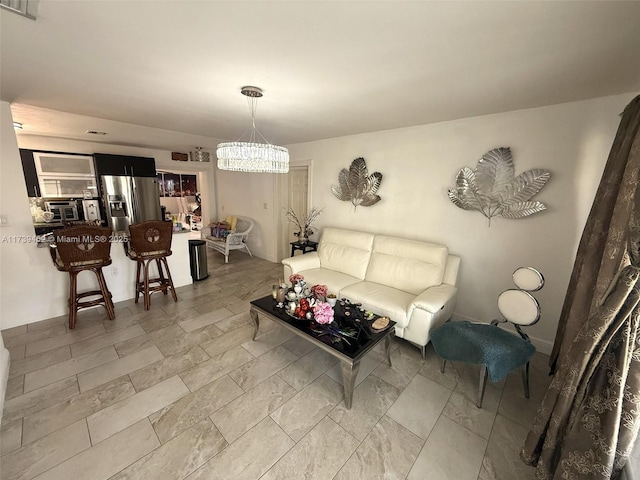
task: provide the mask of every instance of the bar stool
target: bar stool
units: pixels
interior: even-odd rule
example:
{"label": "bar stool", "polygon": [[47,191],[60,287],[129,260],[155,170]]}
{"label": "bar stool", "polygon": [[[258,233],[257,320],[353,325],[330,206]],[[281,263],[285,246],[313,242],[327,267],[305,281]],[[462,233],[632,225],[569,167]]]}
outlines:
{"label": "bar stool", "polygon": [[[174,301],[178,301],[166,258],[172,254],[170,249],[172,239],[173,223],[164,221],[148,221],[130,225],[130,239],[125,245],[125,251],[128,257],[137,262],[136,279],[136,289],[135,304],[140,294],[144,297],[144,310],[150,310],[150,297],[153,292],[162,291],[165,296],[170,289]],[[153,260],[156,264],[158,272],[158,278],[149,278],[149,265]]]}
{"label": "bar stool", "polygon": [[[78,310],[99,305],[104,306],[111,321],[115,318],[115,312],[111,294],[108,289],[101,269],[111,264],[110,252],[111,244],[109,240],[112,231],[108,228],[84,225],[60,229],[56,235],[56,243],[50,245],[50,253],[57,270],[69,273],[69,329],[75,329]],[[77,277],[79,273],[87,270],[93,271],[98,279],[99,289],[81,293],[77,293]],[[94,300],[81,300],[87,297],[99,296]]]}

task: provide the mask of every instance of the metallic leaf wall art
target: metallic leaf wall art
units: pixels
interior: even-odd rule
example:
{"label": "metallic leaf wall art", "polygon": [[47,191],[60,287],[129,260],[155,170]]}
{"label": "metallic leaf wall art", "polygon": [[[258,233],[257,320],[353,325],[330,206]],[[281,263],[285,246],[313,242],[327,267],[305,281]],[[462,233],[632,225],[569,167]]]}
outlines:
{"label": "metallic leaf wall art", "polygon": [[369,175],[364,158],[356,158],[351,164],[349,169],[342,169],[339,174],[338,180],[339,184],[331,187],[333,193],[339,200],[346,201],[350,201],[356,209],[358,205],[369,206],[373,205],[380,201],[380,196],[376,194],[382,180],[382,174],[378,172]]}
{"label": "metallic leaf wall art", "polygon": [[448,195],[451,201],[460,208],[467,210],[478,210],[488,219],[498,215],[504,218],[516,219],[528,216],[546,209],[545,205],[538,201],[531,201],[532,197],[538,193],[550,178],[550,171],[542,169],[532,169],[524,172],[516,177],[510,147],[500,147],[487,152],[478,162],[475,170],[465,167],[458,172],[455,188],[449,188]]}

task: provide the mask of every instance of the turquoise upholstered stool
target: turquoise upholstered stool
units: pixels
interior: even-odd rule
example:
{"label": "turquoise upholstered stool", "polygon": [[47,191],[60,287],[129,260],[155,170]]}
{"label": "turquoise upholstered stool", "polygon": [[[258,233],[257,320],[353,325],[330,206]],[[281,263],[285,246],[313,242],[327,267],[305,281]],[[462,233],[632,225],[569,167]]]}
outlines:
{"label": "turquoise upholstered stool", "polygon": [[[486,385],[487,375],[493,383],[499,381],[513,369],[522,367],[522,375],[525,397],[529,399],[529,361],[536,350],[520,327],[534,324],[540,319],[540,308],[538,302],[529,292],[540,290],[545,283],[541,273],[531,267],[521,267],[514,272],[513,279],[518,288],[506,290],[498,296],[498,308],[503,317],[501,320],[495,320],[490,324],[483,324],[467,322],[448,322],[431,331],[431,341],[437,354],[442,359],[441,372],[443,372],[447,360],[481,365],[481,370],[477,406],[481,408]],[[502,329],[497,324],[508,322],[513,324],[519,336]]]}

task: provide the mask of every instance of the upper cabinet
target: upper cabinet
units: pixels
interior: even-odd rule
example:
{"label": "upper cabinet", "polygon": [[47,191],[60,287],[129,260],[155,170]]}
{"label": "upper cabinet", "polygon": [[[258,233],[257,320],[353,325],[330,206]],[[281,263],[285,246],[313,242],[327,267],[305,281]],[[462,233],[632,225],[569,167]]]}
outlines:
{"label": "upper cabinet", "polygon": [[21,160],[28,194],[31,197],[60,198],[96,198],[99,194],[98,175],[130,176],[143,177],[156,177],[155,158],[105,154],[96,154],[92,155],[39,151],[20,149]]}
{"label": "upper cabinet", "polygon": [[58,198],[89,197],[97,197],[97,189],[92,156],[87,155],[45,152],[21,149],[20,152],[28,195],[32,197]]}
{"label": "upper cabinet", "polygon": [[97,175],[129,176],[144,177],[156,177],[155,159],[151,157],[140,157],[106,154],[100,154],[98,153],[93,155],[95,163],[95,170]]}
{"label": "upper cabinet", "polygon": [[61,176],[68,177],[77,177],[81,178],[90,177],[95,177],[93,157],[89,155],[80,155],[56,153],[38,152],[33,152],[33,155],[38,177],[57,177]]}
{"label": "upper cabinet", "polygon": [[38,178],[34,160],[33,153],[31,150],[20,149],[20,153],[27,191],[29,197],[41,197],[40,187],[38,183]]}

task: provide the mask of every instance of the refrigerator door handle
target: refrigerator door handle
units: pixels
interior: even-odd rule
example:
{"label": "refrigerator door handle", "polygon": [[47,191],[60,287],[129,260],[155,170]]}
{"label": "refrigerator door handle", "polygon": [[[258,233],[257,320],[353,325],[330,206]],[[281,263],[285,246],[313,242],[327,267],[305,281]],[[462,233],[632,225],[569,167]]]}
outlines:
{"label": "refrigerator door handle", "polygon": [[129,179],[131,195],[132,198],[133,210],[130,214],[131,218],[131,223],[138,223],[137,212],[139,212],[139,207],[136,192],[135,178],[131,177]]}

